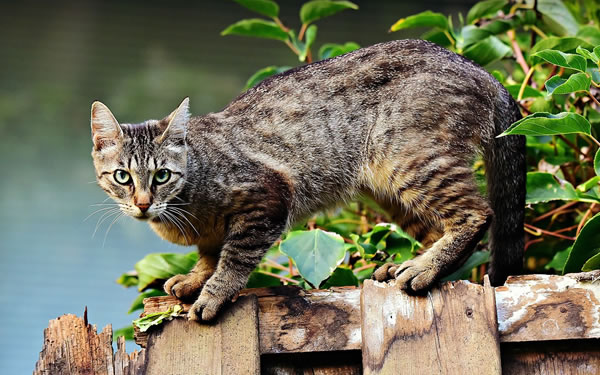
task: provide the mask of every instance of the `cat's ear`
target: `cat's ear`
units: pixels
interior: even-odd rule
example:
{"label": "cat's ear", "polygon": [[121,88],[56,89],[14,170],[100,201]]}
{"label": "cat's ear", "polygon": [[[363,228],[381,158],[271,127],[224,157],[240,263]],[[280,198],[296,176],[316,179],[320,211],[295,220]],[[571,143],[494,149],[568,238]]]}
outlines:
{"label": "cat's ear", "polygon": [[181,103],[176,110],[175,110],[162,121],[168,124],[162,135],[160,136],[159,141],[160,142],[167,138],[185,138],[186,125],[190,118],[189,105],[189,99],[187,96]]}
{"label": "cat's ear", "polygon": [[92,139],[94,144],[94,148],[98,151],[103,148],[117,143],[123,136],[123,132],[119,124],[107,106],[97,100],[92,104],[91,111],[91,123]]}

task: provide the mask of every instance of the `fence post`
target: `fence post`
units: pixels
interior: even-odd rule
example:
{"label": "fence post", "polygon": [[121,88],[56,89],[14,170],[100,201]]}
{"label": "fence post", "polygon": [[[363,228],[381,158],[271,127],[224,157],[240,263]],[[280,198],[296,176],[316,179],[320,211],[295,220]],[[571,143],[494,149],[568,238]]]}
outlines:
{"label": "fence post", "polygon": [[216,323],[211,325],[192,322],[182,319],[176,319],[165,324],[149,334],[146,355],[147,360],[146,375],[159,375],[170,374],[174,375],[201,374],[217,375],[222,374],[260,374],[259,338],[258,334],[257,299],[255,295],[241,297],[231,306],[220,314]]}
{"label": "fence post", "polygon": [[464,281],[449,282],[431,291],[425,296],[411,296],[400,290],[394,283],[381,283],[369,280],[364,282],[361,299],[362,352],[364,374],[458,374],[462,373],[501,374],[500,350],[497,326],[494,290],[487,282],[482,286]]}

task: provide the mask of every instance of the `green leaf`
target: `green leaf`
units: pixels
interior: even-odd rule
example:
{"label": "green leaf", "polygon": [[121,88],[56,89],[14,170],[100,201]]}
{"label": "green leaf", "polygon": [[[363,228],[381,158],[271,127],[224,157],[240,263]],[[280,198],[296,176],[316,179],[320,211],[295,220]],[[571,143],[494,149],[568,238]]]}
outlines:
{"label": "green leaf", "polygon": [[568,54],[560,51],[554,50],[544,50],[536,53],[532,55],[533,61],[534,63],[538,63],[541,59],[545,61],[558,66],[572,69],[577,70],[581,72],[585,72],[587,68],[587,62],[585,58],[577,54]]}
{"label": "green leaf", "polygon": [[363,235],[364,238],[369,241],[369,243],[376,246],[388,235],[392,232],[397,230],[397,225],[392,223],[380,223],[375,225],[371,231]]}
{"label": "green leaf", "polygon": [[558,50],[564,52],[570,52],[575,51],[577,47],[581,46],[583,48],[593,48],[593,45],[579,38],[571,37],[553,37],[555,36],[543,39],[539,42],[535,44],[530,51],[530,55],[532,55],[539,51],[550,49],[554,50]]}
{"label": "green leaf", "polygon": [[582,271],[592,271],[598,269],[600,269],[600,251],[599,253],[595,255],[588,259],[584,265],[582,267]]}
{"label": "green leaf", "polygon": [[600,176],[600,149],[596,152],[594,160],[594,170],[597,176]]}
{"label": "green leaf", "polygon": [[457,270],[451,274],[442,279],[444,281],[451,281],[463,279],[467,279],[470,277],[472,269],[481,265],[489,261],[489,251],[475,251],[461,267]]}
{"label": "green leaf", "polygon": [[576,187],[576,191],[584,193],[597,186],[600,181],[600,176],[595,176],[582,183]]}
{"label": "green leaf", "polygon": [[562,112],[555,115],[547,112],[536,112],[514,123],[498,137],[514,134],[531,135],[551,135],[564,134],[581,133],[590,135],[591,127],[590,123],[582,116],[578,114],[569,112]]}
{"label": "green leaf", "polygon": [[328,43],[323,45],[319,50],[319,57],[321,60],[338,56],[355,50],[360,48],[359,44],[352,42],[347,42],[344,44],[338,44]]}
{"label": "green leaf", "polygon": [[495,36],[488,36],[488,37],[474,44],[466,49],[463,53],[464,56],[483,66],[490,64],[508,56],[512,55],[512,49],[503,43],[500,39]]}
{"label": "green leaf", "polygon": [[457,47],[462,49],[490,36],[492,34],[487,31],[473,25],[467,25],[462,28],[459,35],[457,39]]}
{"label": "green leaf", "polygon": [[326,280],[322,286],[323,289],[327,289],[336,286],[358,286],[359,282],[357,278],[354,274],[352,270],[345,268],[339,267],[335,269],[335,270],[331,276]]}
{"label": "green leaf", "polygon": [[509,2],[506,0],[484,0],[476,3],[469,11],[467,15],[467,23],[472,24],[479,19],[491,15],[493,15],[505,5]]}
{"label": "green leaf", "polygon": [[542,19],[548,28],[555,33],[559,35],[575,35],[579,28],[578,23],[561,0],[537,0],[536,10],[543,15]]}
{"label": "green leaf", "polygon": [[583,39],[593,45],[600,45],[600,30],[597,26],[587,25],[582,25],[576,35],[576,37]]}
{"label": "green leaf", "polygon": [[256,85],[265,79],[273,75],[279,74],[292,68],[288,66],[280,66],[282,67],[274,66],[269,66],[259,70],[252,75],[247,81],[244,90],[246,90]]}
{"label": "green leaf", "polygon": [[389,255],[397,254],[396,255],[395,261],[405,261],[413,258],[416,254],[416,250],[420,247],[420,243],[413,238],[407,234],[403,232],[394,231],[385,240],[386,243],[385,252]]}
{"label": "green leaf", "polygon": [[165,280],[175,275],[188,273],[194,266],[198,259],[198,255],[195,251],[187,254],[163,253],[155,253],[149,254],[141,260],[136,263],[135,268],[138,274],[139,281],[137,290],[142,291],[155,282],[161,280]]}
{"label": "green leaf", "polygon": [[268,17],[274,18],[278,16],[279,12],[279,5],[273,1],[267,0],[233,0],[243,6],[253,11]]}
{"label": "green leaf", "polygon": [[587,261],[594,256],[600,253],[600,213],[593,217],[584,225],[575,242],[564,267],[563,273],[579,272]]}
{"label": "green leaf", "polygon": [[594,48],[593,51],[596,56],[600,59],[600,46],[598,46]]}
{"label": "green leaf", "polygon": [[516,23],[508,20],[495,20],[480,27],[480,29],[486,31],[491,34],[495,35],[504,33],[512,28],[516,28]]}
{"label": "green leaf", "polygon": [[288,34],[275,23],[273,22],[260,19],[245,19],[231,25],[221,32],[221,35],[237,35],[273,39],[283,41],[288,40]]}
{"label": "green leaf", "polygon": [[323,18],[330,16],[347,9],[358,9],[357,5],[349,1],[340,1],[318,0],[313,0],[302,5],[300,12],[300,18],[303,24],[307,24]]}
{"label": "green leaf", "polygon": [[127,288],[130,287],[137,286],[138,284],[138,277],[137,272],[133,271],[131,271],[121,275],[116,281],[119,284]]}
{"label": "green leaf", "polygon": [[282,284],[278,278],[265,274],[259,270],[257,271],[253,271],[250,275],[249,279],[246,285],[246,288],[253,288],[270,287],[279,286]]}
{"label": "green leaf", "polygon": [[563,181],[561,185],[552,174],[540,172],[527,172],[526,204],[534,204],[556,200],[570,200],[577,199],[577,194],[574,188],[569,182]]}
{"label": "green leaf", "polygon": [[346,253],[343,238],[337,234],[316,229],[309,231],[296,231],[289,233],[285,240],[280,243],[280,250],[285,254],[292,258],[298,269],[301,276],[315,287],[319,286],[321,282],[331,275],[335,269],[342,261]]}
{"label": "green leaf", "polygon": [[134,329],[133,325],[130,325],[125,327],[118,329],[113,332],[113,341],[117,341],[118,337],[122,336],[127,340],[134,340]]}
{"label": "green leaf", "polygon": [[432,29],[422,34],[421,39],[430,41],[441,46],[446,48],[450,48],[454,41],[450,40],[446,32],[436,28],[437,29]]}
{"label": "green leaf", "polygon": [[445,30],[449,28],[448,20],[446,16],[440,13],[436,13],[431,11],[426,11],[404,18],[402,18],[397,21],[391,26],[389,31],[392,32],[397,31],[403,29],[417,27],[436,27]]}
{"label": "green leaf", "polygon": [[301,51],[301,53],[299,56],[299,60],[303,62],[304,60],[305,62],[308,52],[310,49],[316,38],[317,32],[317,27],[316,25],[312,25],[307,28],[307,29],[305,33],[305,42],[304,47]]}
{"label": "green leaf", "polygon": [[591,52],[586,49],[583,48],[579,46],[576,48],[576,52],[586,58],[591,60],[595,63],[598,64],[598,63],[600,60],[600,59],[595,53]]}
{"label": "green leaf", "polygon": [[547,90],[549,95],[568,94],[574,92],[584,91],[588,91],[590,87],[591,83],[591,78],[585,73],[579,73],[575,74],[572,74],[568,79],[564,79],[559,76],[554,76],[545,82],[545,86]]}
{"label": "green leaf", "polygon": [[[498,70],[494,70],[490,72],[493,77],[501,83],[504,83],[506,80],[506,78],[502,72]],[[518,86],[519,86],[520,89],[520,85],[515,85]],[[507,87],[509,87],[508,86],[504,86]],[[512,85],[508,85],[510,86]],[[510,91],[509,92],[510,94]],[[517,93],[518,95],[518,92]],[[541,93],[540,94],[541,96]]]}
{"label": "green leaf", "polygon": [[175,305],[170,307],[167,311],[152,313],[140,318],[133,321],[133,324],[139,328],[141,332],[145,332],[151,327],[156,325],[160,325],[163,321],[167,320],[171,320],[179,315],[183,308],[179,305]]}
{"label": "green leaf", "polygon": [[163,296],[167,295],[164,291],[156,289],[153,289],[139,294],[134,300],[131,305],[127,313],[130,314],[135,311],[142,309],[143,309],[144,305],[143,304],[143,300],[146,298],[159,296]]}
{"label": "green leaf", "polygon": [[556,252],[553,258],[549,263],[545,265],[545,269],[547,270],[554,269],[557,271],[562,273],[563,270],[568,257],[571,250],[572,250],[572,246],[560,251]]}
{"label": "green leaf", "polygon": [[[533,88],[530,86],[526,86],[523,94],[523,98],[528,98],[543,97],[544,95],[543,93],[538,90]],[[510,85],[504,86],[514,99],[517,99],[521,86],[520,84],[516,84],[512,85]]]}
{"label": "green leaf", "polygon": [[377,249],[375,245],[368,243],[361,242],[360,238],[361,237],[353,233],[349,235],[353,242],[361,257],[361,258],[368,259],[372,258],[372,254],[373,256],[377,251]]}

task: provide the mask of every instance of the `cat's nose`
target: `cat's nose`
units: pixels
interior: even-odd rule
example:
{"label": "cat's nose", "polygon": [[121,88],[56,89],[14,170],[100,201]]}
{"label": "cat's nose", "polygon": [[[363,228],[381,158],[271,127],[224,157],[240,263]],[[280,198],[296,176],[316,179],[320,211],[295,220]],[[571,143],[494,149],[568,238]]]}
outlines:
{"label": "cat's nose", "polygon": [[140,209],[142,213],[144,213],[149,209],[150,205],[150,203],[136,203],[136,206]]}

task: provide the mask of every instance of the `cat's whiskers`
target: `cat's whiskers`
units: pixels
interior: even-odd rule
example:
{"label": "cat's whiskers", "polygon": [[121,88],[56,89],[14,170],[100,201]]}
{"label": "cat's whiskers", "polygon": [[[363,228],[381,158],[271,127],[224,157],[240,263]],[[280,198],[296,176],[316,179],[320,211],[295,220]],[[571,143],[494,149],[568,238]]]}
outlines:
{"label": "cat's whiskers", "polygon": [[121,213],[120,209],[115,207],[113,210],[108,211],[102,214],[98,220],[92,236],[93,239],[99,228],[102,224],[104,222],[108,219],[114,215],[119,215],[117,214]]}
{"label": "cat's whiskers", "polygon": [[200,235],[193,224],[192,223],[185,215],[185,213],[189,214],[191,216],[197,220],[198,220],[196,217],[187,211],[183,209],[176,207],[167,207],[166,210],[172,209],[171,210],[170,212],[174,215],[182,218],[189,223],[190,226],[199,237]]}
{"label": "cat's whiskers", "polygon": [[99,209],[98,209],[88,215],[83,221],[84,222],[85,222],[91,217],[94,215],[104,211],[111,210],[119,209],[116,207],[104,207]]}
{"label": "cat's whiskers", "polygon": [[108,227],[105,234],[102,247],[104,248],[106,240],[107,237],[109,232],[112,227],[119,219],[125,215],[123,212],[119,212],[118,214],[113,220]]}
{"label": "cat's whiskers", "polygon": [[180,225],[176,223],[175,218],[174,216],[165,210],[159,215],[160,218],[163,214],[167,222],[174,225],[180,232],[183,235],[186,245],[190,245],[186,235],[184,230],[180,226]]}

